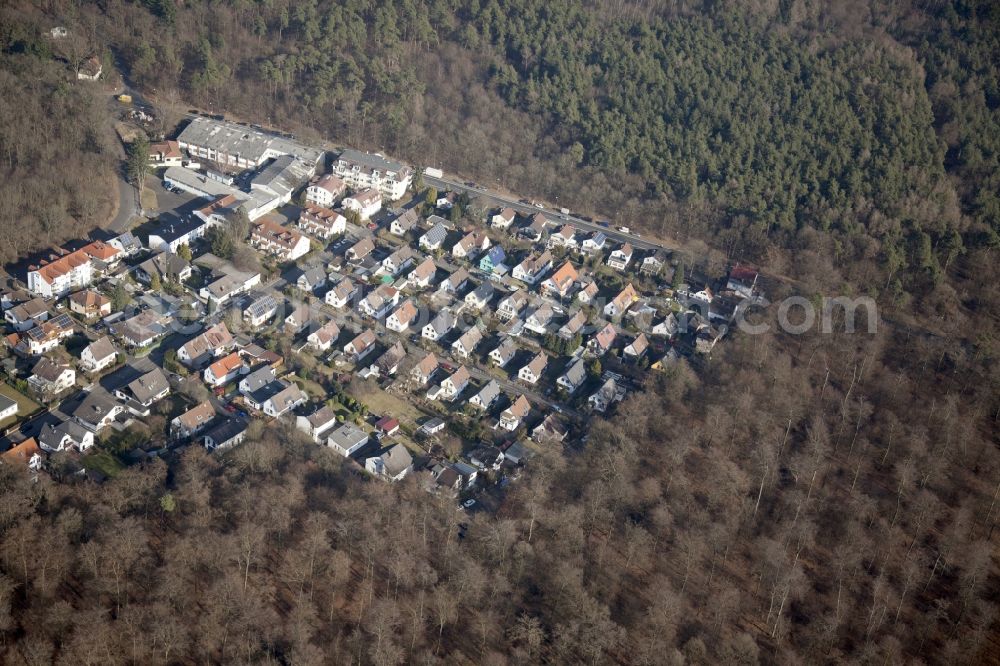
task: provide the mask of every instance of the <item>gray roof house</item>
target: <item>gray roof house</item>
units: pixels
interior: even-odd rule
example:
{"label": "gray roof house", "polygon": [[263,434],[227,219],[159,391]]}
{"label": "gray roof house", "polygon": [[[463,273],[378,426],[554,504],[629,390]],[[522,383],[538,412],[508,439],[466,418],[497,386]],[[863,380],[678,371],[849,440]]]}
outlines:
{"label": "gray roof house", "polygon": [[358,450],[367,443],[369,438],[368,433],[353,423],[344,423],[330,434],[327,439],[327,445],[345,457],[349,456]]}

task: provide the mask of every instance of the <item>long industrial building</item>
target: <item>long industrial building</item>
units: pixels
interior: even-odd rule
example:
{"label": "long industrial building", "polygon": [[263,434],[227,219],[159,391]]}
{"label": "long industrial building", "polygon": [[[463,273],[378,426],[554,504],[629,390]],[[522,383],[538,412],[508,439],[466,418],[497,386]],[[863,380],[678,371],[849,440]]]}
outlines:
{"label": "long industrial building", "polygon": [[245,125],[196,116],[177,138],[180,147],[188,151],[191,156],[212,161],[223,166],[239,170],[259,167],[267,160],[285,155],[291,155],[306,163],[314,169],[323,154],[322,150],[310,147],[293,140],[254,129]]}

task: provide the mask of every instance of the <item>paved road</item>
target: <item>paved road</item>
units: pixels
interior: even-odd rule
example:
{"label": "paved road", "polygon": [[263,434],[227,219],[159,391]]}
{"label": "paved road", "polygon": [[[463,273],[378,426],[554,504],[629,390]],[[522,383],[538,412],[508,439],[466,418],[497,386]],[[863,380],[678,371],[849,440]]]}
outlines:
{"label": "paved road", "polygon": [[625,234],[612,227],[605,227],[593,222],[589,222],[573,215],[564,215],[555,210],[539,208],[530,204],[526,204],[512,198],[478,187],[471,187],[460,181],[443,178],[434,178],[424,174],[423,179],[426,184],[432,185],[440,190],[453,190],[467,192],[470,197],[478,197],[485,200],[495,206],[508,206],[523,215],[531,215],[541,212],[554,223],[568,222],[580,229],[588,231],[603,231],[608,238],[620,242],[629,241],[636,249],[671,249],[675,246],[653,240],[644,239],[632,234]]}

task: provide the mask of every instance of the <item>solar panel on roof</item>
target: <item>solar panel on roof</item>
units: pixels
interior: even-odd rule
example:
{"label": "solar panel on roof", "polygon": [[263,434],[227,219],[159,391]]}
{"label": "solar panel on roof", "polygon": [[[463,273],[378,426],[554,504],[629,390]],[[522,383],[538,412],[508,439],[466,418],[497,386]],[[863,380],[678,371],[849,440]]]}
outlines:
{"label": "solar panel on roof", "polygon": [[52,323],[53,323],[61,328],[66,329],[73,327],[73,321],[68,314],[63,313],[59,315],[52,319]]}

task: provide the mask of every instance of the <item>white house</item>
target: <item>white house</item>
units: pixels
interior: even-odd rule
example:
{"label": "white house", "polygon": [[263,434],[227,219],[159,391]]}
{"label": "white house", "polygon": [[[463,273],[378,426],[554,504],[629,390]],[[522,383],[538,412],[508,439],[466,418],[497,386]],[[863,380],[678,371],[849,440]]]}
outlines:
{"label": "white house", "polygon": [[431,257],[428,257],[408,274],[407,279],[408,285],[420,288],[425,288],[429,286],[436,273],[436,265]]}
{"label": "white house", "polygon": [[541,376],[548,362],[548,356],[540,352],[526,365],[519,370],[518,378],[523,381],[533,385],[537,383]]}
{"label": "white house", "polygon": [[410,375],[412,380],[421,386],[425,386],[433,375],[438,366],[438,361],[434,353],[429,353],[411,369]]}
{"label": "white house", "polygon": [[433,341],[439,340],[452,330],[455,324],[455,318],[451,311],[446,308],[441,310],[433,320],[423,327],[422,334],[423,338]]}
{"label": "white house", "polygon": [[440,222],[435,225],[419,238],[418,243],[419,247],[427,251],[433,251],[441,248],[447,236],[448,230],[444,223]]}
{"label": "white house", "polygon": [[581,243],[581,252],[584,254],[591,255],[599,252],[603,252],[607,241],[607,236],[599,230]]}
{"label": "white house", "polygon": [[378,319],[384,317],[399,301],[399,293],[396,288],[388,284],[383,284],[368,294],[359,304],[359,311],[368,317]]}
{"label": "white house", "polygon": [[343,180],[334,174],[325,174],[314,181],[306,188],[306,199],[309,203],[327,208],[331,208],[339,197],[343,195],[346,190],[346,185]]}
{"label": "white house", "polygon": [[326,437],[326,433],[337,424],[336,411],[326,405],[319,409],[308,416],[302,416],[300,415],[296,417],[296,428],[310,436],[314,442],[319,443],[323,441]]}
{"label": "white house", "polygon": [[365,470],[375,476],[391,482],[399,481],[406,477],[412,469],[413,460],[406,447],[401,444],[397,444],[378,456],[369,457],[365,461]]}
{"label": "white house", "polygon": [[393,219],[390,225],[389,229],[392,234],[399,236],[403,236],[412,229],[419,223],[420,217],[418,209],[415,207],[405,211]]}
{"label": "white house", "polygon": [[338,212],[319,206],[308,204],[301,211],[297,224],[301,230],[315,237],[326,240],[336,235],[343,234],[346,230],[346,218]]}
{"label": "white house", "polygon": [[417,308],[411,300],[406,300],[397,307],[388,317],[385,324],[387,329],[397,332],[403,332],[416,320],[418,313]]}
{"label": "white house", "polygon": [[460,366],[457,370],[447,377],[441,382],[441,397],[452,401],[465,390],[470,381],[470,374],[468,370],[465,366]]}
{"label": "white house", "polygon": [[528,302],[528,297],[524,291],[519,290],[513,292],[508,296],[500,301],[497,311],[498,317],[503,320],[508,321],[519,315],[521,311],[525,308]]}
{"label": "white house", "polygon": [[266,217],[259,220],[252,229],[250,239],[251,245],[262,251],[273,255],[281,261],[293,261],[307,254],[311,248],[309,238],[293,229],[284,227],[271,217]]}
{"label": "white house", "polygon": [[324,300],[327,304],[339,309],[348,305],[352,298],[354,298],[358,292],[358,288],[352,280],[345,278],[324,295]]}
{"label": "white house", "polygon": [[488,410],[500,395],[500,386],[496,380],[491,380],[475,395],[468,400],[469,404],[479,409]]}
{"label": "white house", "polygon": [[557,384],[571,394],[577,390],[584,382],[586,378],[586,371],[583,359],[577,358],[570,363],[566,370],[557,380]]}
{"label": "white house", "polygon": [[623,271],[631,263],[634,251],[630,243],[626,242],[620,247],[611,252],[607,260],[607,265],[618,270]]}
{"label": "white house", "polygon": [[496,229],[505,230],[509,228],[514,221],[516,216],[515,211],[511,208],[507,207],[500,210],[491,217],[491,226]]}
{"label": "white house", "polygon": [[378,213],[382,207],[382,195],[377,189],[364,189],[342,200],[341,205],[346,210],[352,210],[358,213],[361,219],[365,220],[369,219]]}
{"label": "white house", "polygon": [[464,358],[468,358],[474,351],[477,345],[482,341],[483,337],[478,327],[472,326],[453,342],[452,347],[453,352],[457,357]]}
{"label": "white house", "polygon": [[552,257],[549,251],[547,250],[540,255],[536,256],[532,254],[526,258],[513,269],[512,277],[528,284],[533,285],[537,283],[551,267],[552,263]]}
{"label": "white house", "polygon": [[346,458],[358,450],[368,442],[369,438],[369,434],[356,425],[348,422],[343,424],[331,433],[327,439],[327,446],[333,449]]}
{"label": "white house", "polygon": [[515,357],[517,350],[517,346],[511,338],[504,338],[498,347],[492,350],[489,354],[490,362],[498,367],[504,367]]}
{"label": "white house", "polygon": [[530,403],[524,395],[520,395],[510,406],[502,412],[499,423],[500,427],[510,431],[516,430],[519,426],[522,420],[527,417],[530,412]]}
{"label": "white house", "polygon": [[489,237],[481,230],[475,230],[468,233],[459,240],[452,248],[451,253],[454,258],[466,258],[473,254],[477,254],[489,248],[491,244]]}
{"label": "white house", "polygon": [[318,329],[310,333],[306,339],[310,347],[317,351],[322,352],[329,350],[340,334],[340,329],[336,322],[331,320]]}
{"label": "white house", "polygon": [[388,159],[381,155],[347,149],[340,154],[333,168],[333,172],[346,182],[351,188],[376,188],[386,200],[395,201],[403,197],[413,178],[413,168]]}
{"label": "white house", "polygon": [[360,361],[375,349],[376,335],[372,329],[366,329],[356,336],[350,342],[345,345],[343,350],[346,355],[350,356],[355,363]]}
{"label": "white house", "polygon": [[96,373],[114,364],[117,356],[117,352],[107,335],[102,337],[87,345],[81,352],[80,365],[81,369],[89,373]]}

